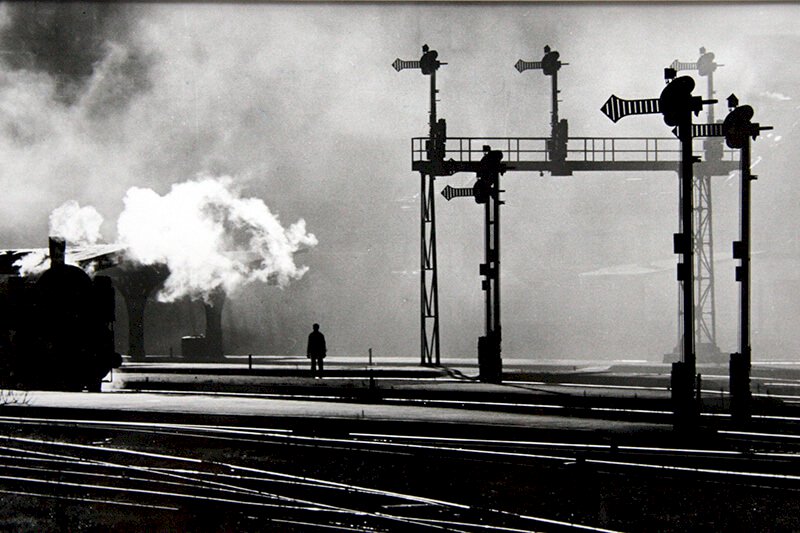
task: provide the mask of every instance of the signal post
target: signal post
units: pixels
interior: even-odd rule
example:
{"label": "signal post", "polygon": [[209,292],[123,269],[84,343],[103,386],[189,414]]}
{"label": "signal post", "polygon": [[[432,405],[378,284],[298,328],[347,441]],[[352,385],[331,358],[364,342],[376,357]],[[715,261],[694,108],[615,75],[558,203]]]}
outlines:
{"label": "signal post", "polygon": [[711,104],[716,100],[704,100],[691,94],[695,84],[691,77],[675,77],[675,69],[665,69],[665,78],[669,81],[659,98],[627,101],[612,95],[601,110],[614,122],[627,115],[662,113],[665,124],[673,127],[681,145],[680,177],[681,232],[674,235],[674,252],[683,258],[677,265],[677,279],[682,284],[683,310],[682,360],[672,364],[671,383],[673,405],[677,424],[694,422],[698,413],[699,388],[695,387],[696,367],[693,288],[694,275],[693,218],[693,164],[698,161],[694,156],[692,150],[693,129],[692,114],[698,114],[704,104]]}
{"label": "signal post", "polygon": [[508,166],[502,163],[503,155],[502,151],[494,150],[488,145],[483,145],[484,154],[479,164],[476,184],[471,188],[454,188],[446,185],[442,193],[448,201],[456,197],[473,197],[478,204],[484,204],[484,261],[478,269],[482,278],[481,287],[485,294],[485,326],[484,335],[478,338],[479,379],[484,382],[497,383],[502,382],[502,342],[500,276],[500,206],[504,204],[500,197],[500,176],[508,170]]}
{"label": "signal post", "polygon": [[422,306],[420,312],[421,336],[420,356],[422,365],[440,365],[438,281],[435,212],[434,182],[437,176],[453,174],[443,168],[446,134],[446,123],[444,119],[437,119],[437,102],[436,73],[440,66],[448,64],[438,61],[438,53],[426,44],[422,48],[423,54],[419,60],[408,61],[397,58],[392,65],[397,72],[410,69],[420,70],[423,75],[430,76],[429,136],[426,142],[426,154],[430,165],[420,171],[421,187],[421,247],[420,254],[421,262],[420,269],[421,281],[420,290]]}
{"label": "signal post", "polygon": [[740,196],[740,240],[733,242],[733,258],[740,261],[740,265],[736,267],[736,281],[740,283],[740,303],[739,352],[731,354],[730,363],[730,381],[729,386],[732,397],[732,414],[735,420],[745,422],[749,420],[752,406],[750,386],[751,353],[750,330],[750,283],[751,279],[750,262],[751,239],[750,230],[750,211],[751,181],[758,178],[751,173],[750,140],[758,138],[760,131],[773,129],[751,122],[755,111],[748,105],[740,106],[734,94],[728,98],[728,104],[731,111],[724,121],[723,126],[727,146],[740,150],[741,179]]}

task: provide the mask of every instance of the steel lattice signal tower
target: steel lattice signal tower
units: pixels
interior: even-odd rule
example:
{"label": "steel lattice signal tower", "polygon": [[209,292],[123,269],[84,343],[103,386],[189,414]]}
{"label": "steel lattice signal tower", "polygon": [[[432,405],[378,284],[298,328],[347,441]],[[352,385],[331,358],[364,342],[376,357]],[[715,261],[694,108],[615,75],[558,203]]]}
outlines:
{"label": "steel lattice signal tower", "polygon": [[[420,356],[422,365],[440,365],[438,281],[436,239],[434,184],[438,169],[434,167],[420,171],[421,185],[421,220],[420,231],[421,235],[420,264],[421,279],[420,292],[422,305],[420,319],[421,335]],[[444,120],[437,120],[436,100],[436,72],[441,65],[447,65],[437,60],[438,52],[429,49],[428,45],[423,45],[423,54],[419,61],[405,61],[398,58],[392,64],[396,71],[411,69],[419,69],[425,75],[430,76],[429,137],[425,147],[427,156],[430,160],[442,161],[444,153],[444,144],[446,136],[446,124]]]}
{"label": "steel lattice signal tower", "polygon": [[[694,313],[696,328],[696,350],[698,359],[710,362],[725,362],[727,358],[718,347],[716,335],[716,316],[713,229],[712,177],[726,174],[731,170],[727,167],[713,164],[722,159],[723,147],[721,137],[714,136],[704,139],[703,146],[705,165],[699,167],[694,179],[694,196],[693,225],[695,229],[693,243],[696,260],[694,264],[695,291],[694,298]],[[669,66],[676,71],[687,70],[697,71],[700,76],[707,79],[707,99],[714,99],[715,93],[713,79],[716,68],[722,66],[714,61],[714,54],[701,47],[700,56],[696,62],[682,62],[677,59]],[[678,344],[680,344],[683,301],[679,294],[678,319]],[[707,107],[707,124],[715,124],[714,105]]]}

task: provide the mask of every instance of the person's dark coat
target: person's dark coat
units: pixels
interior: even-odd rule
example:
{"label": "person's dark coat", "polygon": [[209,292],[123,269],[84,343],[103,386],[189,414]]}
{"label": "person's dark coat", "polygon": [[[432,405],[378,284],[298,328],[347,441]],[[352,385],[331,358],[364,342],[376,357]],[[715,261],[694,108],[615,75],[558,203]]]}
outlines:
{"label": "person's dark coat", "polygon": [[307,356],[309,358],[317,358],[324,359],[327,351],[325,337],[320,331],[313,331],[308,335]]}

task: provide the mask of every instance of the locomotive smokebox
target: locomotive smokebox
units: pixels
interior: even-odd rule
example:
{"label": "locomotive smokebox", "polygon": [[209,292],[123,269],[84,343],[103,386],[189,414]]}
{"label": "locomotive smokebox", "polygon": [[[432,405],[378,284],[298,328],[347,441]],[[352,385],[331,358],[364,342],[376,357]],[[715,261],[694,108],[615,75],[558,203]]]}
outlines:
{"label": "locomotive smokebox", "polygon": [[49,239],[49,252],[51,267],[64,265],[66,257],[66,240],[60,237],[51,237]]}

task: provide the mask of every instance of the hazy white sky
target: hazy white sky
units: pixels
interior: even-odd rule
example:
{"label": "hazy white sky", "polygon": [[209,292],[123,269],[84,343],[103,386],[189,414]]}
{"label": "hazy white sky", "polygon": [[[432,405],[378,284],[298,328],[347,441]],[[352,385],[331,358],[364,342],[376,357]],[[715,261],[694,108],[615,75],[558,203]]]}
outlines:
{"label": "hazy white sky", "polygon": [[[790,252],[790,265],[798,260],[797,124],[800,77],[794,61],[800,46],[800,7],[792,4],[576,4],[433,5],[419,4],[66,4],[12,4],[0,6],[0,181],[0,241],[3,247],[43,245],[49,212],[70,199],[95,207],[104,216],[103,237],[113,241],[124,194],[131,186],[150,187],[160,194],[198,174],[232,175],[245,195],[262,198],[286,225],[302,217],[320,244],[299,259],[311,269],[287,290],[261,288],[236,297],[228,308],[229,325],[253,332],[251,349],[288,351],[314,320],[326,325],[336,353],[416,354],[418,343],[419,264],[419,178],[410,171],[410,138],[427,134],[427,79],[415,72],[395,72],[390,66],[394,58],[417,59],[426,42],[449,64],[440,71],[440,116],[447,119],[450,136],[546,136],[549,131],[549,80],[537,72],[518,73],[512,66],[518,59],[539,60],[547,43],[562,54],[560,117],[569,119],[572,136],[668,136],[659,116],[632,118],[613,124],[598,110],[611,93],[628,98],[657,97],[663,86],[663,68],[676,59],[695,61],[701,45],[716,53],[718,99],[733,93],[756,109],[755,119],[776,129],[753,145],[761,176],[754,189],[754,247],[766,253]],[[504,216],[505,350],[508,355],[592,356],[592,352],[653,357],[673,347],[678,287],[671,273],[617,286],[585,286],[578,273],[619,264],[671,260],[671,234],[677,230],[677,181],[673,175],[619,176],[595,174],[566,178],[508,175]],[[473,355],[483,316],[478,269],[482,251],[480,211],[471,202],[438,202],[443,351]],[[757,289],[798,296],[779,304],[755,303],[754,346],[800,348],[800,337],[785,338],[799,309],[800,289],[794,269],[754,262]],[[736,235],[738,177],[715,181],[715,237],[725,255]],[[735,288],[730,260],[719,265],[720,334],[723,351],[735,347]],[[460,174],[438,184],[470,185],[475,177]]]}

